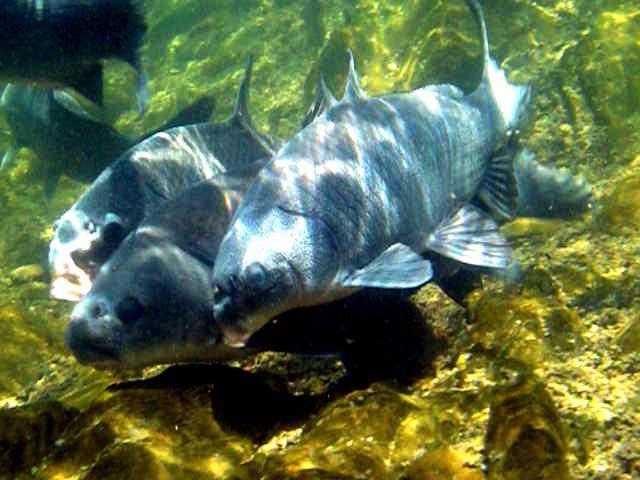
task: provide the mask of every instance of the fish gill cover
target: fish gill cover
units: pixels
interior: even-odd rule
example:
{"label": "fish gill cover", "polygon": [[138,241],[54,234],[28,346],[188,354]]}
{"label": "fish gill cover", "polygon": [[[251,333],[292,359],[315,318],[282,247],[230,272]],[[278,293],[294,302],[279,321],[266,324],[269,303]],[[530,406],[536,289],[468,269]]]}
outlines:
{"label": "fish gill cover", "polygon": [[[520,139],[541,163],[582,174],[594,187],[595,206],[585,217],[572,221],[519,218],[502,227],[524,269],[521,283],[509,286],[492,280],[466,297],[464,310],[431,286],[412,296],[412,304],[388,307],[390,323],[417,315],[431,331],[428,367],[414,375],[418,361],[391,373],[395,382],[345,382],[341,362],[268,353],[241,362],[244,371],[223,367],[170,370],[152,383],[106,392],[106,385],[158,374],[160,369],[110,374],[78,366],[65,349],[63,336],[72,306],[49,300],[45,260],[53,223],[87,186],[63,177],[50,203],[43,203],[42,186],[33,173],[33,155],[25,149],[0,179],[0,340],[0,476],[7,478],[121,478],[135,474],[153,478],[358,478],[421,479],[438,470],[444,478],[630,478],[640,475],[640,398],[638,377],[640,267],[638,263],[640,218],[637,207],[640,197],[640,10],[632,0],[510,1],[484,3],[492,53],[515,82],[533,84],[532,108]],[[463,1],[259,1],[219,2],[154,0],[145,2],[148,31],[141,51],[151,95],[146,116],[139,117],[131,87],[134,73],[125,65],[110,61],[105,78],[105,119],[125,134],[140,134],[158,125],[198,95],[209,93],[217,99],[216,120],[228,117],[247,56],[255,58],[251,109],[258,127],[284,139],[294,132],[312,99],[320,73],[334,93],[343,90],[349,47],[354,51],[363,88],[372,95],[411,90],[431,83],[452,83],[468,91],[476,84],[480,69],[480,48],[476,29]],[[408,339],[392,344],[398,329],[380,328],[389,341],[372,340],[363,358],[350,359],[349,369],[365,379],[412,352]],[[0,117],[0,152],[8,150],[11,140]]]}

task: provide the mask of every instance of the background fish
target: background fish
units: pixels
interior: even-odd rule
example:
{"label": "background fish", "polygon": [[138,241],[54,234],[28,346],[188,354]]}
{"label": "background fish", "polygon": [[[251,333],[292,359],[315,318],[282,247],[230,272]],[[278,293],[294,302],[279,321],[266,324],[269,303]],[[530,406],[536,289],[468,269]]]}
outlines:
{"label": "background fish", "polygon": [[352,62],[344,98],[324,112],[283,147],[262,171],[248,190],[219,249],[213,272],[214,315],[230,344],[239,346],[274,316],[297,307],[322,304],[351,295],[362,288],[412,289],[440,276],[438,259],[423,256],[430,251],[449,262],[491,269],[506,269],[512,262],[510,246],[498,230],[496,219],[512,216],[516,194],[512,156],[500,152],[528,102],[529,88],[509,84],[504,73],[489,56],[486,29],[478,2],[467,2],[481,27],[484,65],[482,79],[476,90],[467,96],[451,85],[434,85],[403,94],[369,97],[360,89]]}
{"label": "background fish", "polygon": [[205,123],[172,129],[152,136],[126,152],[100,175],[92,185],[56,223],[54,235],[49,247],[49,263],[52,277],[51,294],[54,298],[77,301],[89,290],[93,276],[102,263],[108,258],[125,236],[135,228],[145,216],[189,186],[225,171],[242,169],[260,159],[270,158],[275,150],[274,141],[256,130],[253,126],[247,108],[247,97],[250,79],[251,65],[250,60],[238,94],[234,113],[227,121],[220,124]]}
{"label": "background fish", "polygon": [[20,82],[50,87],[63,86],[72,87],[98,105],[102,105],[102,59],[116,58],[128,63],[135,69],[137,75],[136,88],[139,110],[143,111],[148,97],[146,78],[140,61],[139,50],[147,28],[139,0],[40,0],[36,1],[4,0],[0,3],[0,17],[2,21],[0,32],[0,79],[15,83]]}
{"label": "background fish", "polygon": [[214,108],[213,97],[202,97],[159,128],[134,139],[120,133],[112,127],[96,118],[71,95],[62,90],[42,89],[10,84],[5,89],[0,100],[0,109],[4,114],[13,136],[10,148],[5,154],[0,165],[0,171],[7,169],[21,148],[29,148],[35,152],[39,160],[37,175],[43,178],[45,197],[51,199],[59,178],[62,174],[79,181],[92,182],[105,167],[129,148],[157,132],[181,125],[204,122],[210,118]]}

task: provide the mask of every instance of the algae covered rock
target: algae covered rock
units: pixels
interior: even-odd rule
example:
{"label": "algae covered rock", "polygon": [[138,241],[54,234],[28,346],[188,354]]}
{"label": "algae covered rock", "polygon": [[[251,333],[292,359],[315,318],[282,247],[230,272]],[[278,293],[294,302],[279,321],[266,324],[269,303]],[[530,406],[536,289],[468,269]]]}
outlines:
{"label": "algae covered rock", "polygon": [[7,478],[29,473],[32,468],[54,451],[57,441],[67,427],[69,422],[77,413],[72,409],[66,408],[57,401],[35,403],[27,406],[4,409],[0,409],[0,476]]}
{"label": "algae covered rock", "polygon": [[602,206],[597,216],[596,221],[598,226],[609,231],[618,232],[627,228],[638,230],[640,227],[640,210],[637,205],[640,205],[640,173],[636,173],[629,175],[616,182],[611,192],[602,199]]}
{"label": "algae covered rock", "polygon": [[486,439],[486,454],[487,475],[489,479],[504,480],[544,480],[566,480],[570,478],[566,457],[568,447],[566,432],[554,403],[541,382],[524,381],[519,385],[497,390],[495,399],[492,401]]}

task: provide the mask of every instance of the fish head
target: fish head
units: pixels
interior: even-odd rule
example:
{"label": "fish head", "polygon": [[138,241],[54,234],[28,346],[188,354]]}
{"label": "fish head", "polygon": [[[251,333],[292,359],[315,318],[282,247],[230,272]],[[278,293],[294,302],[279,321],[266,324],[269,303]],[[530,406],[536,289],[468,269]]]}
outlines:
{"label": "fish head", "polygon": [[118,215],[111,213],[101,216],[93,215],[77,208],[72,208],[64,214],[54,225],[54,235],[49,247],[48,259],[52,280],[50,291],[52,298],[76,302],[80,300],[89,290],[98,269],[117,247],[127,233],[124,222]]}
{"label": "fish head", "polygon": [[321,222],[311,216],[302,215],[294,209],[268,201],[274,196],[254,184],[243,201],[230,228],[221,243],[212,274],[213,308],[214,317],[224,334],[225,340],[230,346],[242,347],[253,333],[279,314],[297,307],[316,304],[332,278],[336,269],[335,255],[329,253],[325,247],[327,238]]}
{"label": "fish head", "polygon": [[128,236],[111,258],[101,267],[90,291],[73,309],[66,334],[66,343],[79,362],[103,369],[118,369],[190,361],[204,361],[218,359],[217,355],[225,356],[217,346],[220,342],[221,335],[213,319],[210,307],[211,299],[209,280],[210,265],[204,264],[177,246],[159,230],[140,228]]}

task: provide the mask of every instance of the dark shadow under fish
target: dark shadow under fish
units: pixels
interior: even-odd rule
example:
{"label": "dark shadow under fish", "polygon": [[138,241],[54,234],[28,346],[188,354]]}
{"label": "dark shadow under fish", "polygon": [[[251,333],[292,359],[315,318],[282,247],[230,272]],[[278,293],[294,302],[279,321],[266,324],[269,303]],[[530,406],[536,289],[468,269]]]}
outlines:
{"label": "dark shadow under fish", "polygon": [[171,129],[154,135],[124,153],[119,159],[106,169],[68,211],[57,221],[53,239],[49,250],[49,261],[52,277],[51,295],[55,298],[76,301],[89,290],[93,276],[126,235],[137,227],[143,218],[182,191],[200,181],[230,170],[240,170],[272,156],[278,143],[254,129],[247,107],[247,98],[252,64],[250,60],[238,94],[234,112],[228,120],[219,124],[205,123]]}
{"label": "dark shadow under fish", "polygon": [[111,163],[129,148],[157,132],[180,125],[204,122],[210,118],[214,107],[213,97],[203,97],[182,111],[162,126],[137,138],[131,138],[120,133],[88,112],[73,96],[62,90],[52,90],[9,84],[0,98],[0,107],[13,134],[13,139],[9,150],[5,154],[0,165],[0,171],[7,169],[21,148],[30,148],[37,156],[39,161],[36,175],[43,178],[45,197],[50,200],[55,190],[59,177],[64,175],[78,181],[91,182]]}
{"label": "dark shadow under fish", "polygon": [[4,0],[0,3],[0,17],[2,21],[0,32],[0,79],[10,82],[52,87],[68,86],[73,88],[98,105],[102,105],[103,91],[103,59],[114,58],[124,61],[134,68],[137,76],[136,89],[140,112],[144,111],[148,96],[146,77],[142,68],[139,51],[147,29],[140,0],[40,0],[36,1]]}

